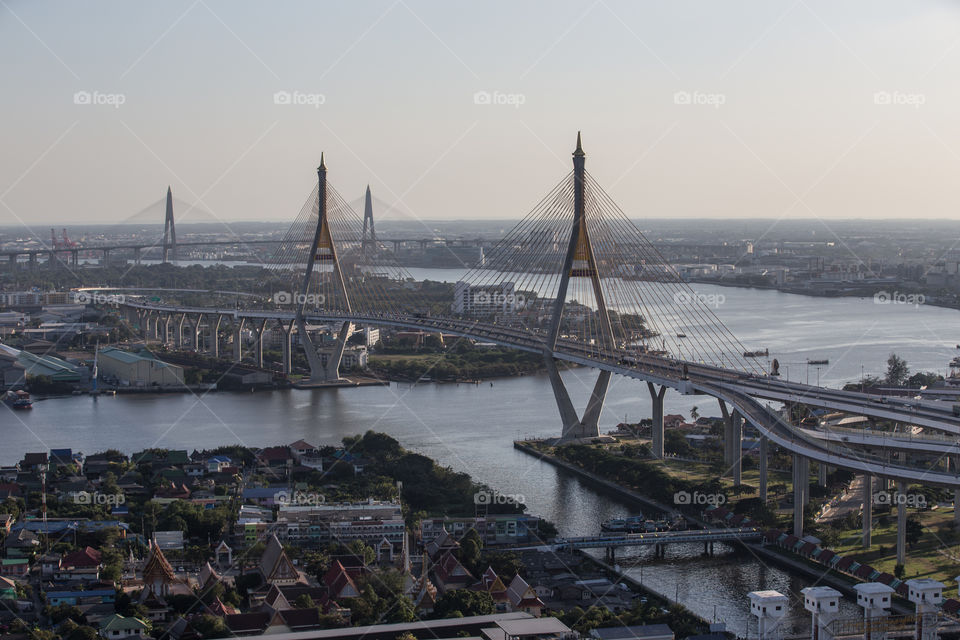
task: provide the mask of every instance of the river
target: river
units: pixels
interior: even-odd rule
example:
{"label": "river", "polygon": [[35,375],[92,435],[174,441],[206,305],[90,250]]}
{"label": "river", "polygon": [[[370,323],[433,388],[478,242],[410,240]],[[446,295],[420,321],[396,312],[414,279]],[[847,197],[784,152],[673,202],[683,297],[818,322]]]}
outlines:
{"label": "river", "polygon": [[[423,384],[312,391],[290,390],[254,393],[135,395],[97,398],[78,396],[36,402],[32,412],[1,411],[3,435],[0,464],[14,464],[24,452],[69,447],[89,453],[113,447],[129,453],[150,446],[193,449],[233,443],[254,447],[293,442],[301,437],[314,444],[338,443],[342,437],[372,429],[392,434],[406,447],[421,452],[502,492],[522,495],[532,511],[557,523],[564,535],[595,534],[602,519],[626,515],[632,510],[616,500],[598,494],[577,480],[512,448],[517,437],[558,435],[558,415],[547,378],[541,374],[478,384]],[[881,373],[891,351],[905,357],[912,369],[944,372],[960,341],[958,311],[934,307],[874,304],[872,299],[812,298],[769,291],[696,285],[697,292],[715,297],[717,315],[749,349],[767,349],[783,363],[781,371],[793,378],[833,386],[861,377],[861,365],[867,373]],[[700,558],[701,547],[669,547],[666,558],[654,560],[643,550],[643,583],[666,595],[673,596],[704,617],[724,620],[732,631],[742,634],[750,619],[745,593],[758,589],[777,589],[792,596],[791,613],[807,624],[798,590],[810,583],[750,556],[721,546],[714,558]],[[645,384],[614,376],[600,427],[611,430],[618,422],[649,416],[650,406]],[[583,408],[597,372],[579,368],[563,373],[575,405]],[[686,414],[697,404],[701,415],[718,415],[716,402],[667,393],[665,411]],[[455,270],[411,270],[415,276],[450,281],[460,276]],[[805,366],[806,359],[829,359],[829,366]],[[845,612],[856,615],[856,605],[845,602]],[[633,567],[629,573],[639,579],[641,569]]]}

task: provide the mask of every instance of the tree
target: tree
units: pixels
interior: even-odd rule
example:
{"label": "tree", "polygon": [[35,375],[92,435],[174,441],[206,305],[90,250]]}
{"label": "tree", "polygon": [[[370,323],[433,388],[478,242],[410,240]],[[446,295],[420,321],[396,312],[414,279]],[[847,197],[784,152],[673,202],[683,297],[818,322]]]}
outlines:
{"label": "tree", "polygon": [[458,589],[446,592],[434,606],[434,618],[463,617],[492,614],[494,610],[494,603],[490,594],[486,592],[474,591],[466,589]]}
{"label": "tree", "polygon": [[308,594],[305,593],[298,596],[293,603],[293,608],[304,609],[315,608],[316,605],[312,597]]}
{"label": "tree", "polygon": [[904,533],[907,544],[912,547],[917,542],[918,542],[923,532],[923,527],[919,520],[914,516],[907,519],[905,533]]}
{"label": "tree", "polygon": [[481,559],[481,552],[483,544],[479,535],[475,529],[471,528],[460,540],[460,561],[465,565],[468,570],[477,575]]}
{"label": "tree", "polygon": [[303,564],[306,571],[311,575],[320,579],[326,572],[329,568],[330,564],[330,558],[328,554],[317,551],[308,551],[304,553]]}
{"label": "tree", "polygon": [[903,579],[905,575],[905,566],[901,563],[897,563],[894,568],[894,574],[897,579]]}
{"label": "tree", "polygon": [[190,620],[190,626],[204,638],[226,638],[232,635],[223,618],[205,614],[195,617]]}
{"label": "tree", "polygon": [[664,450],[668,453],[684,456],[690,454],[692,449],[689,443],[684,436],[683,432],[675,430],[668,430],[665,435]]}
{"label": "tree", "polygon": [[909,373],[909,369],[906,361],[894,353],[891,353],[887,361],[887,371],[885,380],[887,384],[899,386],[904,385]]}
{"label": "tree", "polygon": [[365,565],[369,565],[375,560],[376,552],[361,539],[356,539],[348,545],[348,547],[351,553],[363,559]]}
{"label": "tree", "polygon": [[917,372],[907,379],[907,385],[911,387],[921,387],[930,386],[936,383],[945,380],[943,376],[934,372]]}
{"label": "tree", "polygon": [[700,415],[699,414],[698,408],[697,406],[693,406],[690,411],[690,416],[692,421],[695,422],[699,419]]}
{"label": "tree", "polygon": [[65,640],[97,640],[99,636],[98,632],[92,627],[84,625],[83,626],[79,626],[71,632],[65,638]]}

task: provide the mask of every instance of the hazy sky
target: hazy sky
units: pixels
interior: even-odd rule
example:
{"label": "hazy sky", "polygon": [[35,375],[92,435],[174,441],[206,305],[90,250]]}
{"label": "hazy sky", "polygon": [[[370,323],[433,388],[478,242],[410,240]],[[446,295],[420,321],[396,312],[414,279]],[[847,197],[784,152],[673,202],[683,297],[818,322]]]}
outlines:
{"label": "hazy sky", "polygon": [[293,220],[313,186],[321,151],[325,152],[331,181],[348,201],[360,197],[368,181],[378,197],[425,218],[518,218],[568,172],[577,129],[582,129],[588,169],[631,217],[960,218],[960,2],[887,1],[619,2],[498,1],[250,2],[208,0],[152,2],[59,2],[0,0],[0,117],[0,225],[121,221],[162,196],[168,183],[180,199],[199,204],[223,220]]}

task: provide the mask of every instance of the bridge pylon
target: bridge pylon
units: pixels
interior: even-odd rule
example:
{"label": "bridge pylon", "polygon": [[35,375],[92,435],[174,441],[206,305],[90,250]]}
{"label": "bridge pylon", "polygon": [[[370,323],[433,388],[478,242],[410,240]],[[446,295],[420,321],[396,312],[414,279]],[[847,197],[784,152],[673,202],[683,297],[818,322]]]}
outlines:
{"label": "bridge pylon", "polygon": [[295,321],[311,372],[310,383],[330,382],[339,380],[339,369],[345,346],[351,330],[351,323],[348,319],[342,323],[339,331],[335,337],[333,347],[324,364],[307,331],[304,319],[304,312],[314,268],[317,263],[332,266],[332,283],[337,295],[342,296],[343,310],[347,316],[351,312],[350,303],[327,210],[327,171],[322,153],[321,162],[318,168],[317,224],[309,253],[304,277],[296,304]]}
{"label": "bridge pylon", "polygon": [[162,262],[165,263],[172,261],[176,262],[177,258],[177,247],[173,208],[172,191],[169,185],[166,197],[164,232],[162,250]]}
{"label": "bridge pylon", "polygon": [[610,380],[611,372],[601,369],[582,417],[578,417],[560,375],[553,355],[559,335],[565,302],[571,278],[588,278],[598,310],[597,336],[601,347],[609,350],[615,347],[613,332],[594,251],[591,243],[586,220],[586,184],[585,163],[586,155],[582,148],[580,133],[578,131],[576,148],[573,154],[573,182],[574,216],[545,343],[544,359],[563,424],[561,440],[595,437],[599,435],[599,421]]}
{"label": "bridge pylon", "polygon": [[371,191],[368,184],[365,193],[363,224],[361,243],[361,251],[364,256],[368,256],[377,251],[377,240],[374,223]]}

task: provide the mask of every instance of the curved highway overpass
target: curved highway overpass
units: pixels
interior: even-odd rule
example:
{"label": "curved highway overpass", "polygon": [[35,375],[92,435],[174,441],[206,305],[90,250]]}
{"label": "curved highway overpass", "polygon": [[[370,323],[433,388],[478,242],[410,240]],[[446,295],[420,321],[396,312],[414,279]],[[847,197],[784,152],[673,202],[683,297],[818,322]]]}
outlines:
{"label": "curved highway overpass", "polygon": [[[844,441],[828,442],[793,426],[760,400],[794,402],[924,426],[960,435],[960,417],[953,414],[953,405],[928,402],[898,400],[894,402],[869,394],[829,389],[785,381],[775,377],[744,373],[698,363],[681,361],[655,355],[606,350],[598,358],[596,347],[561,338],[552,353],[554,358],[671,388],[685,394],[705,394],[721,400],[732,406],[766,438],[792,453],[830,466],[890,479],[960,489],[960,475],[932,469],[893,464],[885,459],[846,447]],[[304,320],[311,323],[350,322],[406,329],[440,332],[484,341],[537,354],[545,353],[545,343],[540,337],[527,331],[504,326],[456,319],[417,315],[317,313],[304,312]],[[157,304],[131,300],[118,304],[134,310],[172,314],[220,315],[237,319],[293,322],[295,312],[280,310],[191,307]]]}

